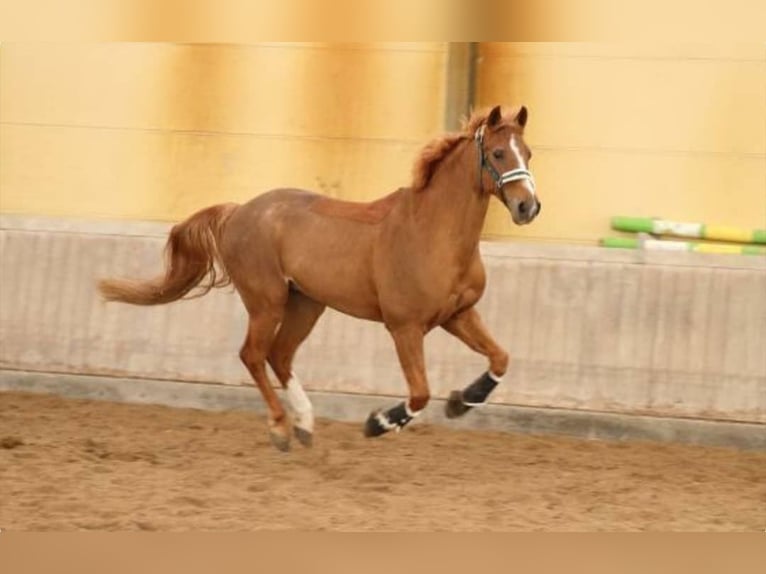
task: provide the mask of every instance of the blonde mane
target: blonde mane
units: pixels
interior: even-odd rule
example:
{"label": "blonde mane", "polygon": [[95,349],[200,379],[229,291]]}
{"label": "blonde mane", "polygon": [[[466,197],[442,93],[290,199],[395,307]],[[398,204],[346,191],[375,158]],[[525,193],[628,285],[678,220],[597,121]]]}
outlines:
{"label": "blonde mane", "polygon": [[461,132],[448,134],[432,141],[425,145],[413,166],[412,188],[417,191],[423,189],[427,186],[440,163],[449,153],[455,149],[460,142],[467,138],[473,138],[475,132],[481,124],[485,122],[489,114],[489,109],[473,112],[470,117],[464,120]]}

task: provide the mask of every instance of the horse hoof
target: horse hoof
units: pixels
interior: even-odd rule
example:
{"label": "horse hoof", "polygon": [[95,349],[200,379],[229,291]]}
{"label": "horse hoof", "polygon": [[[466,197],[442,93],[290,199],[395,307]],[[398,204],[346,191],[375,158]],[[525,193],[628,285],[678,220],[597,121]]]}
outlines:
{"label": "horse hoof", "polygon": [[297,439],[303,446],[308,447],[313,447],[313,433],[309,431],[296,426],[294,429],[294,434]]}
{"label": "horse hoof", "polygon": [[276,448],[282,452],[288,452],[290,449],[290,437],[283,434],[271,431],[270,434],[270,438],[272,443]]}
{"label": "horse hoof", "polygon": [[380,436],[388,431],[380,422],[379,417],[381,410],[378,410],[371,412],[364,426],[364,436],[368,438]]}
{"label": "horse hoof", "polygon": [[461,391],[456,390],[451,392],[445,407],[446,416],[451,419],[460,417],[469,411],[472,408],[464,404]]}

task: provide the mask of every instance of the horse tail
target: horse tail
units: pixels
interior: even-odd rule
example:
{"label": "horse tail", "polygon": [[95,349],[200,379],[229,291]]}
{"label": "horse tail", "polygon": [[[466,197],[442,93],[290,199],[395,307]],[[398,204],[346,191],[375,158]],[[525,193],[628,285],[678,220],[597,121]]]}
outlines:
{"label": "horse tail", "polygon": [[[224,225],[237,205],[232,203],[212,206],[198,212],[172,228],[165,249],[166,262],[164,275],[148,281],[140,281],[125,279],[102,279],[97,286],[105,300],[123,302],[138,305],[153,305],[169,303],[184,298],[194,298],[202,296],[212,289],[230,284],[231,280],[221,258],[218,246]],[[195,287],[199,287],[199,291],[186,297]]]}

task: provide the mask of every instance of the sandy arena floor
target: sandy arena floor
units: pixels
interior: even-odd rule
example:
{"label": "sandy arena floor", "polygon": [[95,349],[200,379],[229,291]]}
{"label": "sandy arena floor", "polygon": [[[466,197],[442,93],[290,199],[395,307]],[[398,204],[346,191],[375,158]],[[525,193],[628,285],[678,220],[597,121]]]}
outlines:
{"label": "sandy arena floor", "polygon": [[248,412],[221,413],[68,399],[19,393],[0,393],[0,528],[18,530],[229,530],[284,529],[465,531],[470,530],[687,530],[762,531],[766,526],[766,454],[679,445],[604,443],[557,437],[536,437],[489,432],[468,432],[416,424],[402,433],[373,440],[363,438],[360,425],[320,421],[314,449],[306,450],[295,441],[292,453],[279,453],[269,445],[264,418]]}

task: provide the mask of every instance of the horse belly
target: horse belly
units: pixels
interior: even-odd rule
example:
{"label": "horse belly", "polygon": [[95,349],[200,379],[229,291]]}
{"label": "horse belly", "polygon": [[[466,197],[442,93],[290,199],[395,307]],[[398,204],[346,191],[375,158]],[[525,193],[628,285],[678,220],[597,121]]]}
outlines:
{"label": "horse belly", "polygon": [[313,236],[311,240],[296,241],[295,246],[283,251],[283,266],[287,276],[295,288],[311,298],[343,313],[368,320],[381,320],[381,313],[372,277],[371,242],[361,234],[342,234],[334,238]]}
{"label": "horse belly", "polygon": [[357,282],[349,280],[344,282],[340,273],[336,274],[332,279],[309,272],[307,273],[297,273],[289,278],[295,288],[309,297],[340,312],[359,318],[377,321],[382,319],[381,311],[376,298],[373,293],[366,289],[360,290]]}

